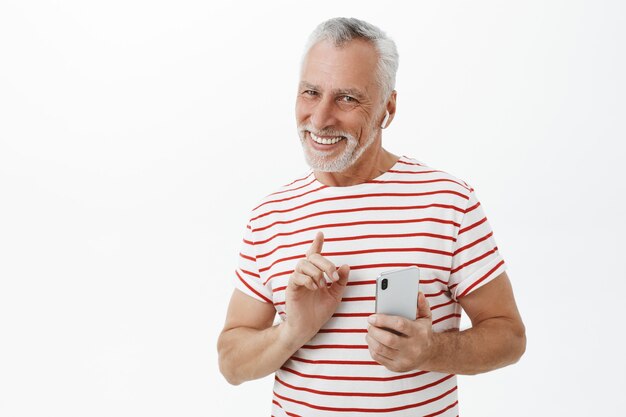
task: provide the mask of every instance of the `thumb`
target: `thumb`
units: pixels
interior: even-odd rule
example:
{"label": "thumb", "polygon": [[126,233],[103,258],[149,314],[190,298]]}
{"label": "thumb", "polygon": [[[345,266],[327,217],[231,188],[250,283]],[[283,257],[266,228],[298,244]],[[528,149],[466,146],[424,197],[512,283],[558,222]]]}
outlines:
{"label": "thumb", "polygon": [[316,253],[318,254],[321,253],[324,241],[324,236],[322,232],[317,232],[317,233],[312,243],[311,247],[307,250],[306,255],[309,256]]}
{"label": "thumb", "polygon": [[417,318],[425,318],[432,319],[432,315],[429,304],[424,294],[420,291],[418,295]]}

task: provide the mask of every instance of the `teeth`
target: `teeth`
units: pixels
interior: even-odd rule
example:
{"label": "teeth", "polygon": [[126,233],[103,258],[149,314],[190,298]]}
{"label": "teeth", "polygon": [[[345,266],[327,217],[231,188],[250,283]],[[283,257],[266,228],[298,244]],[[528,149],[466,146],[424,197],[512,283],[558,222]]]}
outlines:
{"label": "teeth", "polygon": [[309,132],[313,140],[317,143],[328,145],[334,144],[338,142],[344,138],[340,136],[333,138],[327,139],[329,138],[321,138],[311,132]]}

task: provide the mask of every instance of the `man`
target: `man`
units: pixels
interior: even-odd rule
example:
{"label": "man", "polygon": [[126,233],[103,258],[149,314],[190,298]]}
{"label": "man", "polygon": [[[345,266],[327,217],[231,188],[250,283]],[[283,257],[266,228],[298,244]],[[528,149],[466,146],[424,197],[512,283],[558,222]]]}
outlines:
{"label": "man", "polygon": [[[525,329],[517,309],[507,274],[484,213],[471,187],[445,172],[435,170],[411,158],[395,156],[382,147],[382,130],[392,122],[396,108],[395,76],[398,58],[394,43],[376,27],[360,20],[339,18],[323,22],[312,34],[303,61],[296,105],[298,129],[306,160],[313,170],[268,196],[253,210],[247,228],[225,326],[218,343],[220,370],[232,385],[275,373],[273,416],[387,415],[392,416],[458,416],[456,374],[477,374],[516,362],[525,351]],[[416,320],[374,313],[376,277],[382,272],[412,265],[419,267],[421,275]],[[472,328],[459,332],[461,307],[472,321]],[[281,320],[274,326],[276,312]]]}

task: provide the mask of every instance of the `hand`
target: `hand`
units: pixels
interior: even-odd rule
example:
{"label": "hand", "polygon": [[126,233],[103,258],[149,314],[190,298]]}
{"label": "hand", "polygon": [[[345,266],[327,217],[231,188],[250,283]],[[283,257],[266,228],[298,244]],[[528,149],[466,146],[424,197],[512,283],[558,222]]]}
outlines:
{"label": "hand", "polygon": [[[324,237],[322,232],[318,232],[306,254],[306,258],[299,261],[289,279],[286,291],[286,307],[287,318],[285,324],[285,335],[288,342],[302,345],[312,338],[329,319],[336,310],[340,302],[348,281],[349,265],[342,265],[338,270],[333,263],[321,255]],[[328,286],[324,273],[331,282]]]}
{"label": "hand", "polygon": [[405,372],[417,369],[423,369],[432,355],[433,340],[432,321],[432,314],[427,300],[423,293],[419,292],[418,296],[417,319],[413,321],[399,316],[379,314],[369,316],[368,320],[370,324],[366,338],[370,354],[373,359],[390,370],[396,372]]}

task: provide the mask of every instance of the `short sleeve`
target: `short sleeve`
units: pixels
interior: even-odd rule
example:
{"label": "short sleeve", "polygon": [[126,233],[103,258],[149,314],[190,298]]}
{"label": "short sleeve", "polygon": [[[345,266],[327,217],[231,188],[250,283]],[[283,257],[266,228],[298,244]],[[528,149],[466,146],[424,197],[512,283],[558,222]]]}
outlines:
{"label": "short sleeve", "polygon": [[258,270],[256,259],[252,230],[249,223],[246,227],[239,257],[238,266],[235,272],[234,284],[237,289],[250,296],[260,301],[268,303],[272,303],[272,292],[263,283]]}
{"label": "short sleeve", "polygon": [[506,267],[504,260],[499,252],[490,226],[482,206],[475,194],[474,190],[470,186],[470,192],[467,206],[457,234],[453,252],[450,276],[448,286],[455,301],[489,282],[505,271]]}

